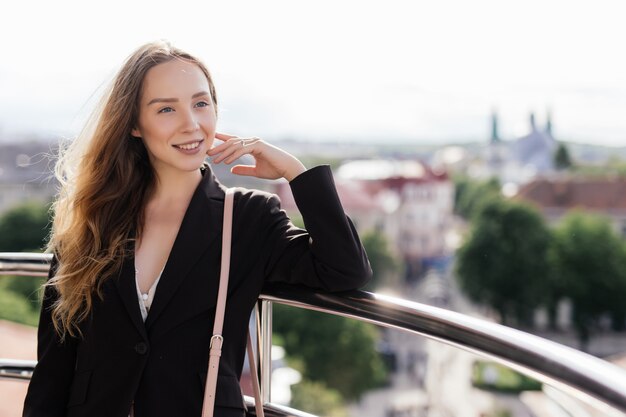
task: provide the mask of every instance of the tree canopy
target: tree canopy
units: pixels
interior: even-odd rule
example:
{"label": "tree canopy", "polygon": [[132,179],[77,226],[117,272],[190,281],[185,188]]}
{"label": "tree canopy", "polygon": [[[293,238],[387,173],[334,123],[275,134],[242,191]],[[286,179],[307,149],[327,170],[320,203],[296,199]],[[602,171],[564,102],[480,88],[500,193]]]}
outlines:
{"label": "tree canopy", "polygon": [[0,219],[0,251],[5,252],[40,251],[44,247],[46,239],[50,230],[50,224],[48,212],[48,207],[40,203],[31,202],[18,206],[4,213]]}
{"label": "tree canopy", "polygon": [[368,232],[361,235],[361,240],[368,256],[373,273],[372,279],[364,289],[373,291],[385,284],[389,286],[394,286],[398,283],[391,282],[392,278],[401,268],[401,262],[393,256],[389,248],[388,242],[383,234],[376,232]]}
{"label": "tree canopy", "polygon": [[551,286],[556,292],[554,299],[569,298],[572,303],[573,322],[583,346],[588,340],[595,322],[604,314],[610,315],[614,329],[623,329],[626,310],[624,299],[626,292],[626,253],[623,241],[612,229],[610,223],[607,219],[587,213],[573,212],[565,217],[554,231],[554,237],[550,252],[550,257],[552,265]]}
{"label": "tree canopy", "polygon": [[354,399],[367,390],[382,384],[386,378],[386,371],[381,357],[375,348],[378,337],[377,329],[373,326],[359,321],[312,311],[275,304],[273,318],[273,330],[283,342],[287,355],[302,364],[304,378],[311,381],[320,382],[337,391],[346,399]]}
{"label": "tree canopy", "polygon": [[454,178],[455,186],[455,193],[454,210],[457,215],[469,220],[479,213],[483,205],[491,199],[498,199],[502,198],[500,189],[502,184],[495,178],[484,181],[480,181],[472,180],[466,177],[459,176]]}
{"label": "tree canopy", "polygon": [[544,285],[548,272],[547,253],[550,241],[550,233],[541,216],[534,208],[520,203],[497,199],[490,199],[483,207],[475,219],[470,236],[459,250],[457,261],[457,275],[462,289],[475,301],[489,305],[498,312],[504,324],[512,324],[511,319],[515,319],[518,325],[532,325],[533,310],[541,304]]}
{"label": "tree canopy", "polygon": [[[0,251],[7,252],[40,251],[43,247],[48,234],[50,226],[47,207],[40,203],[31,202],[18,206],[4,213],[0,218]],[[40,288],[45,278],[6,276],[0,279],[0,318],[31,325],[36,325],[38,320],[40,305]]]}
{"label": "tree canopy", "polygon": [[554,155],[554,162],[557,169],[562,170],[570,168],[573,166],[572,160],[569,152],[565,144],[561,142],[559,143]]}

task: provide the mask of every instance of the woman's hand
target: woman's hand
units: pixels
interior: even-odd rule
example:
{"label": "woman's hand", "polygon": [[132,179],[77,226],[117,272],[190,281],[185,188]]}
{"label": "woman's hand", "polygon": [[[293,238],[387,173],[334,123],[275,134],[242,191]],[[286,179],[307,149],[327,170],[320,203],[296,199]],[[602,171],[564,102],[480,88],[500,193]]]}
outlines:
{"label": "woman's hand", "polygon": [[234,136],[220,133],[216,133],[215,138],[224,142],[207,151],[207,155],[211,157],[213,163],[217,163],[224,162],[228,165],[245,154],[249,154],[253,156],[256,161],[256,165],[237,165],[231,168],[231,172],[238,175],[254,176],[259,178],[268,179],[273,179],[284,178],[290,181],[303,172],[306,171],[306,167],[295,157],[287,152],[268,143],[256,137],[248,138],[241,138]]}

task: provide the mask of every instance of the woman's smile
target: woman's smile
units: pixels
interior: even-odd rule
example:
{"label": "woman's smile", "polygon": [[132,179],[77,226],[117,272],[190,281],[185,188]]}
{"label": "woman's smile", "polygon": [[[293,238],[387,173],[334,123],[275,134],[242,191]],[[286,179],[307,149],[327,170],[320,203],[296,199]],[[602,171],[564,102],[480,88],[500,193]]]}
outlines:
{"label": "woman's smile", "polygon": [[192,142],[187,142],[179,144],[172,145],[173,147],[183,153],[188,154],[195,154],[200,151],[201,147],[202,142],[203,143],[204,139],[199,139],[201,140],[190,141]]}

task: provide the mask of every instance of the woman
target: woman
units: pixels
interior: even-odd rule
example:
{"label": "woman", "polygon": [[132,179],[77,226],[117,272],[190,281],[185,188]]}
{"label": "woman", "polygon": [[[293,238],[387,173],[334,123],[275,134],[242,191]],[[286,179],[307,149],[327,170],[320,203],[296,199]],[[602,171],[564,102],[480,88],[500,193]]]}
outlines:
{"label": "woman", "polygon": [[213,164],[230,163],[247,153],[255,157],[255,166],[233,166],[232,173],[270,179],[287,178],[308,230],[296,228],[281,210],[277,196],[256,190],[236,189],[234,208],[230,279],[224,326],[224,339],[216,396],[216,416],[243,416],[244,408],[239,382],[244,356],[248,318],[263,285],[269,281],[300,284],[333,292],[361,287],[372,274],[368,260],[351,221],[343,213],[328,165],[307,170],[297,158],[259,139],[244,139],[216,132],[217,100],[211,76],[200,60],[162,41],[143,45],[128,58],[89,123],[59,161],[56,172],[63,186],[58,197],[49,248],[54,254],[43,302],[38,333],[38,361],[25,399],[24,416],[113,417],[200,416],[217,293],[225,188],[217,181],[205,159],[208,154]]}

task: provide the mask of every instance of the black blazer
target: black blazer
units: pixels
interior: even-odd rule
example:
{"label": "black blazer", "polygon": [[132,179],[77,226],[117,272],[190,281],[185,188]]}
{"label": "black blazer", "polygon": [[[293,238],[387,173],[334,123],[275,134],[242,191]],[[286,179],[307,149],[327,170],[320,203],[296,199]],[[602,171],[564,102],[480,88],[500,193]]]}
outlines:
{"label": "black blazer", "polygon": [[[95,299],[90,318],[80,325],[85,339],[70,338],[61,345],[51,323],[50,308],[55,299],[54,291],[47,290],[44,296],[38,332],[38,362],[28,388],[23,417],[127,417],[134,400],[135,417],[178,416],[200,416],[208,361],[209,342],[214,320],[220,265],[222,224],[225,189],[206,166],[202,179],[191,200],[158,285],[147,319],[143,323],[137,298],[132,255],[126,258],[120,274],[103,283],[104,300]],[[231,265],[224,329],[224,344],[220,364],[216,397],[216,417],[245,409],[239,383],[243,364],[249,316],[263,285],[268,282],[294,283],[328,291],[355,289],[364,285],[371,276],[369,262],[352,223],[343,210],[337,195],[330,167],[323,165],[308,170],[291,181],[290,185],[307,230],[296,228],[280,207],[279,197],[266,192],[238,188],[235,195]],[[57,263],[54,257],[51,276]]]}

